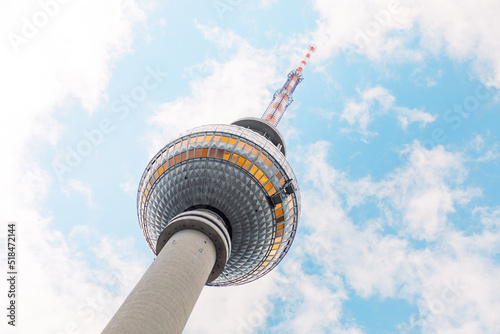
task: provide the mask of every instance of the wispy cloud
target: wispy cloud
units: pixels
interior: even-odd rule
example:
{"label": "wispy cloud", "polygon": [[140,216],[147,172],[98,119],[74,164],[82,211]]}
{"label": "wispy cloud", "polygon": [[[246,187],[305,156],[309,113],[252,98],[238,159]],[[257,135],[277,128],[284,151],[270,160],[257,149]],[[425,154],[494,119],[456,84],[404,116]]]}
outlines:
{"label": "wispy cloud", "polygon": [[[303,251],[297,258],[302,264],[314,262],[318,271],[329,277],[337,276],[346,286],[346,290],[364,298],[373,297],[403,299],[417,306],[419,311],[406,322],[398,326],[403,331],[454,331],[491,332],[500,325],[493,315],[500,310],[500,295],[490,286],[500,272],[494,264],[500,238],[495,207],[476,209],[472,201],[481,193],[478,189],[466,185],[468,172],[463,154],[448,152],[442,146],[427,151],[417,143],[401,151],[408,155],[408,161],[404,167],[396,169],[381,181],[373,181],[368,177],[351,181],[347,175],[328,163],[328,143],[320,142],[310,146],[306,155],[316,157],[314,164],[308,164],[305,173],[303,229],[310,234],[298,240]],[[471,235],[453,222],[452,213],[459,207],[469,219],[484,221],[485,228]],[[378,205],[378,214],[365,221],[351,218],[351,207],[361,208],[374,204]],[[329,306],[324,312],[338,313],[337,307]],[[330,281],[326,279],[317,283],[326,287]]]}
{"label": "wispy cloud", "polygon": [[500,30],[500,23],[497,18],[500,4],[489,0],[482,0],[473,2],[463,1],[393,1],[380,0],[364,1],[342,1],[314,0],[314,5],[320,17],[317,28],[313,35],[316,43],[322,46],[318,51],[318,57],[325,59],[340,52],[348,57],[359,54],[381,62],[392,61],[406,62],[407,61],[416,62],[441,54],[461,62],[471,60],[473,72],[483,83],[500,88],[500,42],[493,32]]}
{"label": "wispy cloud", "polygon": [[[410,109],[406,107],[397,106],[395,103],[396,99],[388,90],[380,86],[376,86],[362,91],[358,91],[359,100],[352,99],[346,102],[340,117],[343,120],[354,126],[354,129],[366,138],[377,134],[368,130],[368,127],[375,117],[392,112],[394,112],[399,121],[402,128],[406,129],[409,124],[415,122],[419,122],[424,126],[428,123],[434,122],[437,117],[419,109]],[[353,130],[352,128],[346,128],[342,130],[348,132]]]}

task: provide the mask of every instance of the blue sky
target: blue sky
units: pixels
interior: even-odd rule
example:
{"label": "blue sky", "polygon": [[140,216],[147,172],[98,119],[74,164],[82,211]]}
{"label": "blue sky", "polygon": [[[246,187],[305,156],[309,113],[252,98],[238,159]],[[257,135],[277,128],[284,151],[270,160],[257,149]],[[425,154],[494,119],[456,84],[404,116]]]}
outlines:
{"label": "blue sky", "polygon": [[500,293],[497,289],[500,275],[500,179],[499,175],[500,83],[499,3],[494,1],[434,1],[330,0],[290,1],[275,0],[165,1],[149,0],[71,1],[51,0],[17,2],[8,0],[0,5],[1,139],[1,244],[5,244],[7,223],[15,220],[19,230],[19,325],[15,330],[2,323],[2,333],[99,333],[154,258],[138,227],[135,203],[138,182],[150,158],[172,138],[194,126],[211,123],[229,123],[243,116],[261,116],[276,89],[281,88],[287,73],[300,62],[310,42],[319,50],[312,56],[291,105],[278,127],[286,140],[289,160],[297,175],[302,195],[302,212],[298,233],[289,254],[273,272],[256,282],[239,287],[204,289],[184,332],[191,333],[499,333]]}

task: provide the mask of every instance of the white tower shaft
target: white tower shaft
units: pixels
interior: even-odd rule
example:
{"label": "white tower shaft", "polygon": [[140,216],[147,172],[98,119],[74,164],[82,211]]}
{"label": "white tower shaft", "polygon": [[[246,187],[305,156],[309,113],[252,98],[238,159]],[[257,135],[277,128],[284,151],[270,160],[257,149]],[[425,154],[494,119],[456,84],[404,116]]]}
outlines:
{"label": "white tower shaft", "polygon": [[216,257],[216,250],[212,241],[203,233],[189,228],[175,233],[168,241],[159,254],[103,331],[102,334],[130,334],[145,333],[150,334],[181,333],[206,282],[214,265]]}

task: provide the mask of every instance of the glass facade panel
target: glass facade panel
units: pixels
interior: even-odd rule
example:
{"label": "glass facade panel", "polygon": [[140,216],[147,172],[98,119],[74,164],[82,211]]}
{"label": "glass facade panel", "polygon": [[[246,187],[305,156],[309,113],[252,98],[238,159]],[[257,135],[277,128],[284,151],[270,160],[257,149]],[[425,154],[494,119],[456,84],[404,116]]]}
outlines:
{"label": "glass facade panel", "polygon": [[248,169],[251,165],[251,162],[248,160],[246,160],[243,166],[243,169],[244,167],[247,171]]}

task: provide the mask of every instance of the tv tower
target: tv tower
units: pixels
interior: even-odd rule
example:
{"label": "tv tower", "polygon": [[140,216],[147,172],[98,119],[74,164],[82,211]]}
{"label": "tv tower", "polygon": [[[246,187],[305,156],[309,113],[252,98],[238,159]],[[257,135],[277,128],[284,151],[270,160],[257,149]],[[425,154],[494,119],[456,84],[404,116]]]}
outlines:
{"label": "tv tower", "polygon": [[141,229],[148,244],[157,257],[123,303],[102,333],[107,334],[148,334],[181,333],[204,285],[215,286],[233,286],[251,282],[270,272],[286,255],[295,236],[300,209],[300,195],[297,180],[287,160],[284,140],[276,128],[286,109],[293,102],[292,94],[302,79],[302,72],[315,48],[311,44],[305,57],[296,69],[290,72],[284,86],[278,90],[261,118],[247,117],[238,120],[229,125],[218,124],[201,126],[188,131],[170,142],[154,156],[147,166],[140,181],[137,199],[138,217]]}

